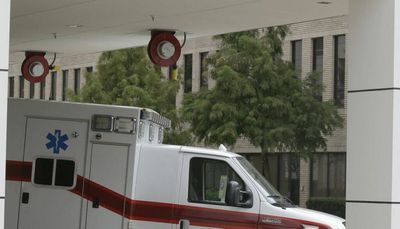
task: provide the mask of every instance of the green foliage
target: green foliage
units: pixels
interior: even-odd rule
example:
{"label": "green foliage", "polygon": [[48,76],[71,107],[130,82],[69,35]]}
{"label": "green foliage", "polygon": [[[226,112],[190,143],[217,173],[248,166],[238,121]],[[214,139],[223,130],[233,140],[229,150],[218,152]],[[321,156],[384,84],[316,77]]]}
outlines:
{"label": "green foliage", "polygon": [[191,136],[187,130],[183,130],[176,108],[175,101],[179,86],[178,82],[164,79],[160,69],[154,66],[148,59],[144,48],[133,48],[107,52],[103,53],[99,59],[97,72],[85,75],[86,79],[86,83],[79,94],[74,96],[72,92],[68,93],[70,101],[85,102],[103,104],[110,104],[143,107],[150,108],[171,119],[173,125],[171,129],[166,131],[165,142],[173,144],[189,144],[191,141]]}
{"label": "green foliage", "polygon": [[326,149],[326,136],[331,135],[336,127],[342,126],[342,120],[332,102],[321,102],[316,98],[321,95],[322,87],[318,73],[311,74],[304,80],[299,79],[296,75],[291,64],[282,60],[282,42],[287,31],[286,27],[269,28],[264,31],[250,31],[218,36],[221,41],[220,51],[211,56],[208,61],[213,70],[212,75],[216,82],[216,87],[211,90],[205,90],[185,96],[183,106],[183,115],[186,120],[191,123],[191,128],[198,141],[203,141],[207,144],[218,144],[223,143],[233,146],[239,137],[246,137],[256,146],[261,147],[263,153],[278,151],[294,152],[304,157],[309,156],[318,149]]}
{"label": "green foliage", "polygon": [[338,216],[342,218],[345,218],[345,199],[341,198],[311,198],[306,202],[307,208],[327,213]]}

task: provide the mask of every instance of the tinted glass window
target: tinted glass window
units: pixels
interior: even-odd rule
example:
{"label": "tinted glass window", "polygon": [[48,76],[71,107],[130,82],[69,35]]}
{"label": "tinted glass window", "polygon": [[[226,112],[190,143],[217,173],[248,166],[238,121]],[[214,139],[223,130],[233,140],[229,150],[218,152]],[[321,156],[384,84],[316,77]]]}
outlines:
{"label": "tinted glass window", "polygon": [[187,54],[185,55],[184,56],[184,92],[187,93],[192,91],[192,63],[193,65],[192,58],[192,54]]}
{"label": "tinted glass window", "polygon": [[335,36],[335,51],[334,72],[334,97],[336,105],[340,107],[344,107],[345,91],[345,39],[345,35]]}
{"label": "tinted glass window", "polygon": [[50,98],[48,99],[52,100],[56,100],[57,92],[57,72],[51,72],[51,85]]}
{"label": "tinted glass window", "polygon": [[75,174],[75,162],[70,160],[57,160],[56,166],[56,170],[55,185],[57,186],[72,187],[74,182]]}
{"label": "tinted glass window", "polygon": [[53,170],[54,159],[41,158],[37,158],[35,162],[34,181],[35,184],[47,185],[51,185],[52,184]]}
{"label": "tinted glass window", "polygon": [[301,77],[302,69],[302,41],[300,40],[296,40],[298,41],[292,41],[292,62],[295,70],[298,77]]}
{"label": "tinted glass window", "polygon": [[322,88],[323,79],[322,81],[323,63],[323,38],[321,37],[322,38],[317,38],[313,39],[313,71],[316,71],[319,75],[318,81],[317,82],[320,86],[321,84],[321,91],[316,95],[316,99],[317,99],[320,101],[322,101],[322,96],[323,90],[322,92],[323,86]]}
{"label": "tinted glass window", "polygon": [[44,80],[40,82],[40,99],[45,99],[45,94],[46,80]]}
{"label": "tinted glass window", "polygon": [[80,75],[81,71],[80,73],[81,70],[79,69],[74,69],[74,92],[75,94],[79,94],[80,90],[80,83],[81,85],[80,79]]}
{"label": "tinted glass window", "polygon": [[15,87],[14,77],[9,77],[9,97],[14,97],[14,85]]}
{"label": "tinted glass window", "polygon": [[30,83],[30,97],[31,99],[34,98],[35,94],[35,84],[31,82]]}
{"label": "tinted glass window", "polygon": [[192,202],[202,202],[220,204],[226,204],[225,199],[227,186],[228,182],[233,181],[237,181],[240,185],[243,190],[245,188],[244,184],[242,180],[233,170],[227,163],[222,161],[209,159],[197,158],[193,158],[190,163],[189,182],[189,195],[188,199]]}
{"label": "tinted glass window", "polygon": [[346,177],[346,153],[319,153],[314,155],[311,161],[311,197],[345,197]]}
{"label": "tinted glass window", "polygon": [[19,96],[20,98],[24,98],[24,86],[25,78],[23,76],[19,76]]}
{"label": "tinted glass window", "polygon": [[64,102],[67,98],[67,94],[68,84],[69,71],[67,70],[63,70],[62,75],[62,99]]}
{"label": "tinted glass window", "polygon": [[203,52],[201,53],[200,54],[200,88],[208,88],[208,66],[206,62],[206,57],[207,59],[208,52]]}

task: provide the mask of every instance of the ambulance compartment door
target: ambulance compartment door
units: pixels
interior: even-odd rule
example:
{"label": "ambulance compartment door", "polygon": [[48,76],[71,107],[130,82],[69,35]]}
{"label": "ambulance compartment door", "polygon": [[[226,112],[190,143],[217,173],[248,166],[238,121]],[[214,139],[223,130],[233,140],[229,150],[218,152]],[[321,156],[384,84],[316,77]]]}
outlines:
{"label": "ambulance compartment door", "polygon": [[[35,118],[28,118],[25,140],[24,161],[23,165],[26,172],[31,177],[25,177],[25,181],[21,186],[21,192],[19,212],[19,220],[18,229],[27,229],[38,228],[45,229],[55,228],[62,229],[75,229],[80,228],[81,212],[83,202],[80,194],[78,176],[83,174],[86,148],[88,123],[84,121],[76,121]],[[22,138],[20,143],[23,144]]]}
{"label": "ambulance compartment door", "polygon": [[122,228],[124,223],[124,216],[126,181],[129,146],[125,145],[119,145],[101,144],[92,144],[92,149],[90,173],[90,181],[86,182],[86,187],[85,194],[88,198],[87,217],[86,229],[115,229]]}

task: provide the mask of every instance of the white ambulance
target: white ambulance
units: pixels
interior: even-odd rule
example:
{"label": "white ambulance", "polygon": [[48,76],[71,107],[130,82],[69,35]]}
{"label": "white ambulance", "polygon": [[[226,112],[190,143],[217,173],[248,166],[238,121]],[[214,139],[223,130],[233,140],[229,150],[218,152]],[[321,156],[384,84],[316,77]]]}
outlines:
{"label": "white ambulance", "polygon": [[217,150],[162,144],[164,129],[170,127],[170,121],[151,110],[132,107],[37,101],[15,99],[9,100],[6,180],[6,210],[5,229],[120,229],[143,228],[149,229],[224,228],[259,228],[272,229],[285,228],[298,229],[302,228],[339,229],[345,228],[343,219],[319,212],[299,208],[283,197],[241,156],[223,149]]}

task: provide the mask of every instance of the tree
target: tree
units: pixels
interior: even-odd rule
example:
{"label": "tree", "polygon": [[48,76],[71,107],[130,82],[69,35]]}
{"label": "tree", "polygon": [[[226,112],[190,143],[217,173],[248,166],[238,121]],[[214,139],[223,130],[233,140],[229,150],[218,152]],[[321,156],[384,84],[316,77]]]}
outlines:
{"label": "tree", "polygon": [[183,130],[180,119],[178,115],[175,103],[176,95],[179,88],[179,82],[167,80],[162,75],[160,68],[154,66],[147,57],[146,53],[144,48],[134,48],[114,51],[104,52],[99,59],[97,72],[85,75],[86,79],[86,83],[79,94],[74,96],[72,92],[69,93],[69,98],[73,101],[103,104],[111,104],[143,107],[150,108],[172,120],[172,128],[166,131],[164,142],[174,144],[189,144],[191,141],[191,135],[187,133],[187,130]]}
{"label": "tree", "polygon": [[266,153],[281,151],[286,152],[292,152],[304,158],[309,156],[318,149],[326,149],[326,137],[333,134],[335,128],[340,127],[343,121],[332,101],[322,102],[318,98],[322,90],[321,82],[318,73],[313,73],[303,80],[297,77],[292,64],[282,60],[282,42],[287,32],[287,27],[275,27],[262,31],[250,31],[218,36],[220,42],[220,51],[211,56],[208,61],[212,69],[212,76],[216,81],[215,88],[187,95],[184,99],[182,112],[184,117],[190,124],[197,141],[203,141],[207,144],[218,144],[222,143],[233,146],[239,137],[245,137],[255,146],[260,147],[266,161]]}

